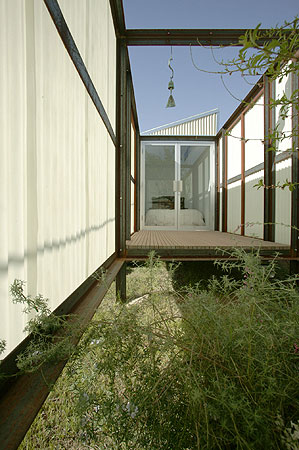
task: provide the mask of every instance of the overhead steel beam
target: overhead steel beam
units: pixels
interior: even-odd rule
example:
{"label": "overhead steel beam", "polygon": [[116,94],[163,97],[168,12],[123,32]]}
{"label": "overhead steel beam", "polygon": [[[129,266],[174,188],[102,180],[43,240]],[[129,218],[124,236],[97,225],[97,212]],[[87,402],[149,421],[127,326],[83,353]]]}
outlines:
{"label": "overhead steel beam", "polygon": [[[221,45],[226,46],[233,44],[236,45],[240,45],[240,37],[250,30],[244,29],[127,29],[124,33],[124,40],[128,46],[166,46],[170,45],[177,46],[198,45],[199,44],[209,46],[217,46]],[[275,39],[272,33],[271,38],[262,38],[256,41],[258,44],[262,44],[267,41]],[[259,31],[261,35],[265,35],[271,30],[265,29],[260,29]],[[285,30],[287,36],[290,32],[289,30]]]}

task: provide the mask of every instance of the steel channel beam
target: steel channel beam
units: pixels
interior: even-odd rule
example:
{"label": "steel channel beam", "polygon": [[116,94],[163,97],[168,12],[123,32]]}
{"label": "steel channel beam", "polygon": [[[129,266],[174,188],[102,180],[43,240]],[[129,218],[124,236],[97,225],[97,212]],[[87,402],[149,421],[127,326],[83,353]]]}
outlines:
{"label": "steel channel beam", "polygon": [[116,277],[116,293],[122,302],[125,302],[126,300],[126,262],[122,267],[120,271],[118,273]]}
{"label": "steel channel beam", "polygon": [[[299,139],[298,135],[299,131],[299,112],[298,110],[299,106],[298,102],[299,84],[299,77],[297,73],[292,73],[292,92],[297,91],[297,95],[296,106],[294,104],[292,107],[292,145],[293,149],[292,156],[292,182],[296,185],[292,192],[291,203],[292,201],[291,219],[291,223],[292,227],[291,232],[291,248],[292,256],[297,257],[299,256],[299,208],[298,209],[299,198]],[[298,273],[299,271],[299,266],[298,261],[292,264],[291,271]]]}
{"label": "steel channel beam", "polygon": [[227,230],[227,137],[224,129],[222,129],[222,232],[226,232]]}
{"label": "steel channel beam", "polygon": [[[155,248],[155,253],[159,256],[163,257],[167,257],[171,259],[177,260],[181,257],[186,257],[191,258],[193,257],[201,259],[202,258],[206,258],[217,259],[221,254],[222,249],[216,248],[212,249],[188,248],[175,248],[177,249],[169,248]],[[287,260],[290,255],[289,249],[281,249],[278,243],[277,248],[269,249],[264,249],[258,248],[260,256],[268,256],[273,258],[277,255],[277,251],[281,256],[285,256]],[[144,258],[148,256],[149,252],[153,250],[153,248],[135,248],[131,250],[129,248],[127,252],[126,258],[134,258],[138,259],[140,257]],[[241,248],[246,251],[251,252],[253,248],[244,246]],[[232,250],[233,247],[223,247],[223,250]]]}
{"label": "steel channel beam", "polygon": [[[246,29],[127,29],[124,34],[124,40],[128,46],[166,46],[170,45],[175,46],[202,45],[211,46],[218,46],[220,45],[227,46],[232,44],[241,46],[240,41],[240,37],[245,35],[248,30]],[[271,38],[261,38],[256,42],[260,45],[275,38],[272,34]],[[267,34],[270,30],[273,34],[273,30],[261,29],[260,34]],[[290,34],[290,31],[285,30],[286,35]]]}
{"label": "steel channel beam", "polygon": [[141,170],[141,157],[140,159],[141,149],[140,134],[136,132],[136,231],[140,231],[140,204],[141,200],[140,196],[141,182],[140,178]]}
{"label": "steel channel beam", "polygon": [[116,37],[119,37],[124,36],[125,30],[126,29],[125,24],[124,12],[123,8],[123,4],[122,0],[110,0],[110,6],[113,20],[114,24],[115,34],[116,32]]}
{"label": "steel channel beam", "polygon": [[241,235],[244,236],[245,234],[245,122],[244,111],[241,115],[241,139],[242,137],[241,144]]}
{"label": "steel channel beam", "polygon": [[[1,392],[0,403],[0,450],[16,450],[20,444],[30,426],[47,397],[51,388],[59,376],[66,362],[66,360],[52,365],[46,363],[39,371],[10,378],[5,381]],[[96,281],[93,275],[88,279],[92,286],[86,291],[86,286],[84,287],[82,296],[78,298],[74,305],[67,312],[78,319],[78,326],[82,327],[82,330],[87,326],[97,309],[111,284],[124,264],[124,260],[116,259],[108,268],[105,274],[105,280],[102,282]],[[73,339],[73,344],[77,344],[79,336]],[[13,357],[15,363],[16,352]],[[74,320],[71,316],[69,320]],[[8,359],[12,357],[9,354]],[[3,365],[6,365],[4,360]],[[4,370],[1,365],[1,370]]]}
{"label": "steel channel beam", "polygon": [[115,146],[116,144],[116,137],[106,112],[100,99],[96,89],[92,81],[85,65],[70,31],[59,6],[57,0],[43,0],[50,14],[65,47],[70,56],[71,59],[76,68],[81,79],[102,120]]}
{"label": "steel channel beam", "polygon": [[119,256],[124,256],[126,247],[126,215],[127,175],[126,163],[127,161],[127,142],[128,144],[127,135],[128,131],[127,122],[127,79],[126,46],[118,39],[119,57],[119,90],[120,94],[119,109],[119,117],[120,115],[118,135],[119,149],[119,161],[120,165],[119,170],[119,175],[120,179],[119,184],[120,189],[118,201],[119,203]]}
{"label": "steel channel beam", "polygon": [[126,177],[125,181],[126,185],[125,205],[126,211],[126,221],[125,219],[126,236],[125,234],[126,240],[130,239],[131,231],[131,98],[132,86],[131,77],[128,68],[126,71],[126,109],[125,113],[126,121],[126,144],[125,148],[126,160]]}
{"label": "steel channel beam", "polygon": [[120,243],[121,209],[121,203],[120,199],[122,195],[121,194],[121,154],[120,143],[121,121],[121,57],[121,45],[119,39],[117,39],[116,48],[116,116],[115,120],[116,126],[116,134],[117,142],[115,156],[115,220],[115,247],[117,256],[121,255],[120,254]]}
{"label": "steel channel beam", "polygon": [[264,182],[265,186],[264,193],[264,240],[270,241],[274,241],[275,229],[275,212],[274,208],[275,204],[275,189],[270,188],[275,182],[275,170],[274,159],[275,157],[272,151],[268,151],[272,144],[270,137],[272,129],[272,119],[274,111],[272,111],[270,103],[272,96],[272,84],[266,74],[264,77]]}
{"label": "steel channel beam", "polygon": [[215,214],[214,227],[215,231],[219,231],[219,206],[220,194],[219,165],[219,142],[218,140],[215,144]]}

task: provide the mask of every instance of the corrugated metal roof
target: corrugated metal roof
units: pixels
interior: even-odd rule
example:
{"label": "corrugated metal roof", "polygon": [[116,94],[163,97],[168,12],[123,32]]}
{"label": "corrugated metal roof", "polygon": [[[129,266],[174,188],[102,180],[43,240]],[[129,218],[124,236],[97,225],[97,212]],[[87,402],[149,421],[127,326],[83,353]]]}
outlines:
{"label": "corrugated metal roof", "polygon": [[141,135],[200,135],[211,136],[216,135],[218,126],[218,119],[219,111],[217,108],[212,110],[202,113],[188,117],[184,119],[167,124],[142,132]]}

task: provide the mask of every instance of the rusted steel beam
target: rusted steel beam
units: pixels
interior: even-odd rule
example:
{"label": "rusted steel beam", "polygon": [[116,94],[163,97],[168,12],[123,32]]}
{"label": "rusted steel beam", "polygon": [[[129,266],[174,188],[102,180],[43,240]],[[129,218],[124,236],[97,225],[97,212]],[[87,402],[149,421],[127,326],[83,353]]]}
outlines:
{"label": "rusted steel beam", "polygon": [[273,143],[270,136],[273,129],[273,122],[274,124],[273,116],[275,112],[270,103],[272,98],[274,98],[273,88],[273,84],[265,74],[264,77],[264,182],[265,186],[264,193],[264,239],[268,241],[275,241],[275,189],[269,188],[275,184],[275,152],[269,150],[273,145]]}
{"label": "rusted steel beam", "polygon": [[[243,29],[127,29],[124,34],[124,40],[128,46],[161,46],[170,45],[175,46],[198,45],[218,46],[219,45],[227,46],[232,44],[242,46],[239,41],[241,36],[245,35],[246,32],[251,30]],[[276,38],[272,35],[271,37],[264,37],[257,40],[259,45]],[[260,29],[260,35],[266,35],[270,30],[273,34],[273,30],[264,29]],[[284,34],[289,35],[291,31],[286,29]]]}
{"label": "rusted steel beam", "polygon": [[[48,364],[41,367],[41,369],[34,373],[24,374],[8,379],[2,390],[0,401],[0,450],[16,450],[23,439],[26,433],[48,395],[51,387],[57,379],[67,361],[63,361],[52,365]],[[111,284],[124,264],[124,260],[120,259],[116,259],[106,271],[104,282],[99,282],[94,279],[91,286],[71,308],[68,312],[78,320],[78,325],[82,330],[87,326],[97,309]],[[78,334],[72,343],[77,344],[79,338]]]}
{"label": "rusted steel beam", "polygon": [[123,6],[122,0],[110,0],[110,5],[116,36],[119,37],[124,36],[125,30],[126,29],[125,22]]}
{"label": "rusted steel beam", "polygon": [[[163,261],[172,261],[176,262],[185,261],[213,261],[220,260],[224,261],[229,259],[230,260],[238,260],[238,257],[226,256],[215,256],[207,257],[209,256],[204,257],[198,256],[181,256],[175,257],[163,256],[159,256],[159,259]],[[299,257],[290,257],[282,255],[281,256],[265,255],[260,255],[260,259],[263,261],[270,261],[274,259],[281,261],[293,261],[297,263],[299,262]],[[148,259],[148,255],[141,255],[133,257],[128,256],[124,259],[129,263],[135,261],[145,261]]]}
{"label": "rusted steel beam", "polygon": [[227,182],[227,165],[228,167],[227,160],[227,141],[228,141],[225,129],[222,129],[222,231],[225,232],[227,231],[227,211],[228,207]]}
{"label": "rusted steel beam", "polygon": [[43,0],[50,14],[60,36],[66,49],[69,54],[72,61],[76,68],[81,79],[85,86],[87,91],[97,110],[115,146],[116,144],[116,137],[107,114],[100,99],[96,89],[92,81],[85,65],[70,31],[57,1],[58,0]]}
{"label": "rusted steel beam", "polygon": [[244,236],[245,234],[245,180],[245,118],[244,111],[241,115],[241,235]]}
{"label": "rusted steel beam", "polygon": [[[298,110],[299,106],[297,99],[297,103],[292,105],[292,151],[292,181],[294,184],[294,189],[292,192],[292,196],[291,223],[292,227],[291,232],[291,250],[292,256],[297,257],[299,256],[299,209],[298,205],[299,201],[299,139],[298,135],[299,133],[299,112]],[[292,92],[299,92],[299,77],[297,73],[292,73]],[[297,260],[297,263],[292,264],[291,268],[292,272],[299,273],[299,264]]]}

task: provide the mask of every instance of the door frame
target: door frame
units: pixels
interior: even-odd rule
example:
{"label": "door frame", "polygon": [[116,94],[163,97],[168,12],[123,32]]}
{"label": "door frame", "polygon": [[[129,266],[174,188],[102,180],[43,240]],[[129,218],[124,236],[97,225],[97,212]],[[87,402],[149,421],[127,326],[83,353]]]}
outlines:
{"label": "door frame", "polygon": [[[195,141],[171,140],[163,139],[156,140],[145,140],[140,142],[140,166],[141,170],[140,187],[140,229],[149,230],[192,231],[197,230],[201,231],[205,230],[207,231],[214,230],[215,216],[215,197],[216,189],[215,184],[216,180],[215,167],[215,142],[210,140]],[[180,199],[178,192],[174,192],[175,200],[175,226],[146,226],[145,223],[145,145],[161,146],[165,145],[174,146],[175,181],[181,180],[181,168],[180,147],[183,146],[209,146],[210,168],[209,190],[210,192],[210,204],[209,225],[203,226],[178,227],[179,223],[178,216],[180,212],[180,207],[179,203]]]}

